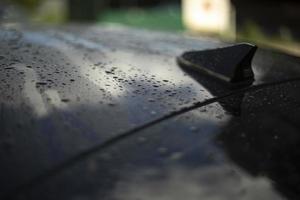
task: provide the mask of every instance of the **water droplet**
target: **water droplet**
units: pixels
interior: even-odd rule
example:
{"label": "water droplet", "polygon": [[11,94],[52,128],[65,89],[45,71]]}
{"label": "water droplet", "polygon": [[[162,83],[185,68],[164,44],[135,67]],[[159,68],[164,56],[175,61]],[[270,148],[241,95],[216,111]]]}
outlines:
{"label": "water droplet", "polygon": [[166,154],[168,150],[166,147],[160,147],[160,149],[159,147],[157,151],[161,154]]}
{"label": "water droplet", "polygon": [[246,138],[246,135],[243,131],[240,135],[242,138]]}
{"label": "water droplet", "polygon": [[71,99],[64,98],[62,99],[61,100],[61,101],[66,103],[71,101],[69,100]]}
{"label": "water droplet", "polygon": [[193,132],[194,132],[198,130],[198,128],[194,126],[192,126],[188,129]]}
{"label": "water droplet", "polygon": [[36,82],[36,85],[47,85],[47,83],[45,82]]}
{"label": "water droplet", "polygon": [[147,138],[140,136],[142,137],[138,137],[137,140],[138,142],[142,143],[147,141]]}
{"label": "water droplet", "polygon": [[155,102],[155,99],[151,98],[149,98],[148,101],[151,102]]}
{"label": "water droplet", "polygon": [[156,115],[157,113],[157,112],[153,110],[149,113],[152,115]]}
{"label": "water droplet", "polygon": [[182,158],[183,154],[182,152],[174,152],[174,154],[173,152],[169,158],[172,160],[178,160]]}

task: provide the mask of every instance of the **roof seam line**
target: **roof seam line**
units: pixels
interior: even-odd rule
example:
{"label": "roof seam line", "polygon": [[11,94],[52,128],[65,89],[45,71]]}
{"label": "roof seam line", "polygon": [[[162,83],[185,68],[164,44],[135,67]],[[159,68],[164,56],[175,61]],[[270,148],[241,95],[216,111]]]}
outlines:
{"label": "roof seam line", "polygon": [[195,103],[191,106],[180,109],[155,120],[149,122],[141,126],[132,129],[103,143],[98,145],[75,156],[58,166],[46,171],[46,172],[34,178],[30,181],[21,185],[11,192],[4,196],[4,199],[12,199],[20,194],[29,190],[33,188],[37,185],[41,184],[45,182],[49,179],[58,174],[82,160],[86,159],[93,154],[101,151],[117,143],[138,133],[157,124],[165,121],[172,118],[188,112],[199,108],[216,102],[225,98],[242,93],[259,90],[265,88],[290,82],[300,81],[300,77],[297,78],[262,84],[240,89],[227,94],[220,97],[216,97],[203,102],[199,102]]}

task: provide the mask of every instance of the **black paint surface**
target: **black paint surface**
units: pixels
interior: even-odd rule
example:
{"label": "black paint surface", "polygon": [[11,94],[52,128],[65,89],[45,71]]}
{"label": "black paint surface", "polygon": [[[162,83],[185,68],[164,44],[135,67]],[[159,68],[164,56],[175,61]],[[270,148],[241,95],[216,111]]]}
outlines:
{"label": "black paint surface", "polygon": [[16,30],[2,27],[0,33],[0,164],[0,197],[16,199],[170,199],[297,199],[299,195],[299,167],[296,161],[299,157],[300,69],[300,59],[282,54],[259,49],[253,61],[253,67],[255,78],[253,85],[246,88],[233,89],[209,77],[182,69],[176,63],[176,57],[185,51],[192,50],[209,49],[228,45],[214,41],[197,39],[162,33],[132,30],[123,28],[74,26],[60,29],[32,29],[20,28]]}

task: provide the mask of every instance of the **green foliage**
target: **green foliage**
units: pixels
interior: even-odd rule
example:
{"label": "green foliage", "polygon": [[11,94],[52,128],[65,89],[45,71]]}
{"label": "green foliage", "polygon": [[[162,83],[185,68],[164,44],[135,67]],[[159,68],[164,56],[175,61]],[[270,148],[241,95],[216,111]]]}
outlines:
{"label": "green foliage", "polygon": [[32,9],[36,8],[36,6],[43,0],[6,0],[9,2],[22,6],[27,9]]}
{"label": "green foliage", "polygon": [[181,20],[181,11],[180,7],[174,6],[164,6],[150,9],[128,9],[112,10],[108,10],[100,15],[99,18],[99,23],[116,23],[141,28],[158,30],[175,31],[180,31],[184,29]]}

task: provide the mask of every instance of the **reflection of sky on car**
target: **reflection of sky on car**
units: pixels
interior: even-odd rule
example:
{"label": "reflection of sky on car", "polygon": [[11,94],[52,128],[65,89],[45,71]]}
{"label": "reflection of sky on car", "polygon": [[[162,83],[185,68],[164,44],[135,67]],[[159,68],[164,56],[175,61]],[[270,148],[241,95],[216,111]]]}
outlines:
{"label": "reflection of sky on car", "polygon": [[[81,39],[64,33],[55,33],[55,37],[50,33],[46,34],[32,33],[29,32],[23,35],[27,40],[41,45],[45,45],[56,49],[67,57],[72,66],[76,66],[82,77],[91,82],[96,86],[89,94],[97,95],[96,90],[100,88],[110,95],[111,104],[116,104],[123,103],[128,99],[127,104],[130,111],[130,105],[135,106],[140,103],[142,108],[145,103],[145,98],[142,102],[138,95],[132,98],[128,95],[136,89],[136,85],[122,87],[123,82],[116,81],[116,77],[121,75],[124,80],[134,79],[137,83],[152,85],[159,88],[153,90],[165,91],[177,94],[170,98],[166,98],[169,93],[165,93],[165,96],[160,95],[160,99],[167,99],[169,105],[186,106],[191,105],[192,102],[201,101],[212,97],[208,91],[189,77],[180,72],[180,68],[174,67],[176,65],[174,57],[171,59],[163,55],[156,55],[146,54],[142,52],[138,55],[134,52],[127,52],[122,49],[113,51],[108,47],[102,45],[85,39]],[[158,107],[154,104],[152,108],[148,108],[150,113],[164,112],[164,107]],[[96,62],[109,63],[107,68],[95,67]],[[147,76],[160,82],[165,84],[162,85],[155,84],[144,78]],[[95,98],[88,98],[88,104],[98,104],[99,99]],[[196,87],[187,97],[185,91]],[[116,73],[111,75],[109,69],[116,68]],[[84,98],[79,102],[75,102],[75,104],[84,104]],[[158,101],[154,95],[153,102]],[[72,68],[64,68],[67,70],[75,70]],[[57,106],[66,109],[66,106]],[[75,48],[70,48],[71,44]],[[99,56],[98,52],[103,53]],[[165,80],[167,76],[169,80]],[[153,101],[150,97],[149,101]],[[54,97],[57,99],[58,95]],[[53,90],[50,94],[53,94]]]}
{"label": "reflection of sky on car", "polygon": [[[5,73],[14,77],[8,83],[12,87],[20,87],[22,97],[17,96],[12,89],[2,91],[13,98],[11,106],[15,109],[23,109],[30,107],[27,112],[36,120],[42,120],[44,125],[39,127],[42,132],[52,133],[50,137],[60,137],[62,132],[68,129],[72,130],[74,136],[81,138],[79,149],[89,144],[96,144],[130,129],[162,117],[169,113],[192,105],[196,102],[201,102],[213,97],[205,88],[179,69],[175,62],[175,56],[165,55],[156,51],[160,48],[152,43],[150,53],[143,43],[137,44],[138,39],[134,41],[135,36],[133,35],[131,47],[126,49],[126,41],[120,42],[120,49],[112,49],[118,48],[117,41],[112,41],[112,44],[103,37],[99,36],[98,40],[104,40],[94,42],[83,37],[71,36],[67,33],[48,31],[35,32],[29,31],[19,31],[8,29],[2,33],[5,40],[3,45],[7,45],[7,57],[1,61],[6,64],[11,62]],[[55,126],[54,115],[64,120],[64,126]],[[15,48],[14,45],[18,45],[17,53],[10,55],[9,48]],[[174,37],[168,39],[176,41]],[[46,126],[50,130],[43,130]]]}
{"label": "reflection of sky on car", "polygon": [[[156,199],[208,198],[213,199],[221,198],[234,199],[243,194],[244,199],[276,199],[281,197],[274,191],[271,182],[262,174],[253,177],[240,169],[225,151],[219,148],[215,136],[224,134],[224,130],[231,130],[229,136],[236,134],[236,137],[225,137],[235,142],[246,135],[243,131],[251,130],[248,134],[252,136],[257,132],[269,132],[273,126],[267,127],[261,119],[275,120],[276,116],[264,110],[268,106],[275,109],[286,101],[283,96],[292,95],[294,90],[288,90],[287,86],[270,92],[266,89],[260,92],[274,100],[279,91],[283,91],[280,98],[273,102],[260,96],[254,98],[246,94],[236,103],[246,103],[243,108],[242,116],[232,116],[222,103],[211,103],[179,116],[175,115],[148,129],[140,130],[137,135],[131,135],[115,145],[111,145],[114,152],[110,152],[108,148],[103,151],[88,152],[89,157],[80,158],[76,156],[86,149],[90,150],[123,133],[174,111],[214,97],[213,93],[184,73],[175,63],[175,57],[181,49],[180,45],[172,50],[172,45],[163,49],[169,52],[159,52],[160,46],[164,46],[164,41],[147,46],[146,42],[135,40],[136,35],[131,35],[129,47],[125,45],[129,41],[121,41],[118,47],[119,41],[110,41],[100,35],[95,38],[71,36],[67,33],[47,31],[39,32],[24,32],[21,45],[10,54],[10,48],[3,48],[9,56],[3,56],[0,61],[4,63],[4,69],[8,87],[3,89],[4,94],[13,99],[3,109],[5,113],[10,113],[5,120],[15,119],[17,115],[26,125],[16,132],[26,131],[25,138],[37,138],[39,153],[33,148],[26,148],[27,143],[22,140],[22,135],[15,139],[16,146],[27,151],[16,151],[24,153],[26,158],[40,160],[46,157],[50,162],[45,164],[27,162],[23,160],[16,162],[24,165],[21,178],[17,172],[21,173],[18,165],[9,166],[12,173],[6,176],[15,176],[17,181],[7,188],[24,183],[29,179],[59,165],[61,161],[67,160],[75,156],[77,160],[66,168],[64,172],[56,174],[66,182],[71,181],[64,187],[75,188],[73,184],[79,184],[80,190],[85,183],[76,183],[78,177],[87,175],[81,180],[89,182],[98,179],[104,184],[99,176],[107,178],[118,185],[111,187],[114,197],[123,199],[117,195],[130,199],[134,196],[144,199],[142,193]],[[162,179],[148,179],[149,170],[154,177],[165,174]],[[53,175],[54,188],[59,190],[57,179]],[[176,43],[176,38],[169,37],[167,43]],[[260,123],[264,125],[266,131],[259,127],[250,129]],[[74,196],[81,192],[69,190]],[[99,186],[95,183],[96,191],[101,193]],[[98,161],[98,154],[106,156]],[[233,152],[239,152],[243,143]],[[15,126],[11,125],[7,127],[15,131]],[[16,112],[10,112],[13,106]],[[260,117],[259,113],[269,117]],[[6,67],[6,63],[14,63]],[[25,48],[30,43],[35,44]],[[138,186],[140,191],[134,191]],[[41,187],[38,183],[34,187]],[[173,194],[170,190],[177,190]],[[35,115],[30,113],[35,110]],[[250,109],[253,105],[256,109]],[[87,167],[94,169],[89,171]],[[91,166],[86,164],[92,162]],[[230,105],[234,104],[231,100]]]}
{"label": "reflection of sky on car", "polygon": [[[223,165],[219,166],[211,166],[192,169],[179,166],[173,168],[165,171],[163,175],[161,171],[157,169],[143,169],[134,173],[130,172],[126,173],[126,178],[120,180],[117,184],[112,193],[113,198],[119,200],[130,200],[134,199],[153,200],[180,200],[184,199],[195,200],[203,199],[208,200],[254,200],[267,200],[265,199],[279,200],[283,199],[272,187],[271,181],[265,177],[252,177],[239,168],[228,165]],[[161,178],[155,178],[155,177],[163,176]]]}

